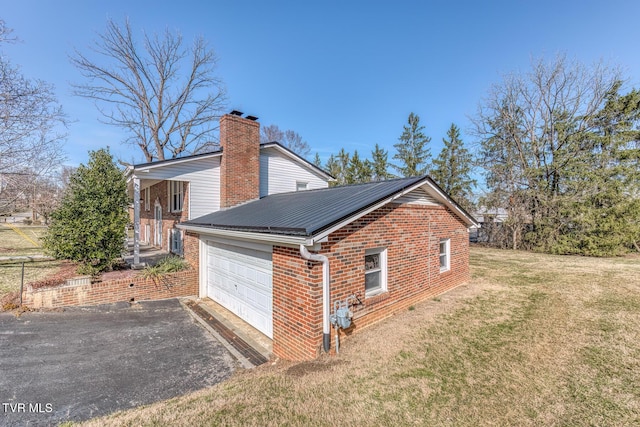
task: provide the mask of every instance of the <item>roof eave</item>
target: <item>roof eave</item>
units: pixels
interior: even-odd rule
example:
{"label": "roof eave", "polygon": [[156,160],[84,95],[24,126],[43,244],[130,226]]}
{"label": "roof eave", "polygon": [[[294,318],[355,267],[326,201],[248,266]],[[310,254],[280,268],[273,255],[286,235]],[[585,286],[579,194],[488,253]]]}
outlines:
{"label": "roof eave", "polygon": [[274,243],[279,243],[287,245],[297,245],[301,244],[308,245],[313,245],[313,240],[308,236],[294,236],[279,234],[254,232],[250,231],[232,230],[228,229],[214,228],[205,226],[180,223],[175,226],[179,229],[194,232],[194,233],[203,235],[218,236],[238,239],[251,240]]}
{"label": "roof eave", "polygon": [[158,161],[154,162],[135,165],[130,166],[132,172],[144,172],[149,170],[154,169],[173,166],[174,165],[192,161],[210,158],[213,157],[218,157],[222,155],[222,150],[214,152],[198,154],[181,158],[170,159]]}

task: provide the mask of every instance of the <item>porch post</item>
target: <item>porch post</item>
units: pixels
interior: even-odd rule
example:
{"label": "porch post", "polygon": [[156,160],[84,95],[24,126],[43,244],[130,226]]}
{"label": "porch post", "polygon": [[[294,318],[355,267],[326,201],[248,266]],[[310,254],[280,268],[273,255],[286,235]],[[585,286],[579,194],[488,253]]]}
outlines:
{"label": "porch post", "polygon": [[135,266],[139,265],[140,259],[140,179],[135,175],[133,175],[134,218],[134,254],[133,265]]}

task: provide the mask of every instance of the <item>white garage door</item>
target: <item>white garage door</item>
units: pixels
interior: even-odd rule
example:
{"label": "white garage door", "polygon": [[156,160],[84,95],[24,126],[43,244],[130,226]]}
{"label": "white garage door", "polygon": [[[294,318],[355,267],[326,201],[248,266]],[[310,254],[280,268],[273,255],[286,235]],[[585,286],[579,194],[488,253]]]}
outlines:
{"label": "white garage door", "polygon": [[208,240],[207,293],[209,297],[229,310],[272,339],[273,334],[272,305],[272,255],[270,247],[253,245],[249,247],[242,247]]}

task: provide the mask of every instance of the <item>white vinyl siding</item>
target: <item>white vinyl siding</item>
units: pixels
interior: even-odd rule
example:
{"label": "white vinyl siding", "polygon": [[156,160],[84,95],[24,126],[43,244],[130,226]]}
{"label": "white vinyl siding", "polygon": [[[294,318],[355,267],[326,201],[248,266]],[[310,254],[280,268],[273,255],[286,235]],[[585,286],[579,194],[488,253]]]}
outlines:
{"label": "white vinyl siding", "polygon": [[147,172],[142,171],[137,173],[140,178],[146,180],[163,180],[188,181],[188,206],[183,207],[183,209],[188,209],[190,219],[196,218],[210,213],[220,209],[220,157],[212,157],[214,158],[198,159],[151,169]]}
{"label": "white vinyl siding", "polygon": [[441,205],[437,201],[422,188],[418,188],[404,195],[396,200],[397,203],[405,204],[428,205],[434,206]]}
{"label": "white vinyl siding", "polygon": [[293,160],[275,148],[267,148],[261,150],[260,161],[260,197],[272,194],[288,192],[293,192],[297,190],[297,182],[306,182],[308,190],[328,187],[328,183],[320,176],[302,164]]}

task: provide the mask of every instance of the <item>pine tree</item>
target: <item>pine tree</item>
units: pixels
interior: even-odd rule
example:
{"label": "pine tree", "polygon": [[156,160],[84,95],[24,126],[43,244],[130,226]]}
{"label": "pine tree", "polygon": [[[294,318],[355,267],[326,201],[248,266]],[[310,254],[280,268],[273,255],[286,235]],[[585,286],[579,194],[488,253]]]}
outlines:
{"label": "pine tree", "polygon": [[431,156],[429,148],[427,146],[431,139],[424,134],[424,126],[420,125],[420,117],[412,112],[408,118],[408,123],[404,127],[403,133],[399,138],[400,142],[394,145],[397,151],[393,158],[401,162],[397,165],[392,165],[402,176],[407,177],[420,176],[426,174],[428,170],[428,161]]}
{"label": "pine tree", "polygon": [[71,175],[68,189],[59,208],[53,212],[51,225],[44,239],[44,249],[57,259],[67,259],[82,263],[81,272],[94,273],[103,271],[113,266],[115,260],[123,255],[126,240],[125,228],[129,220],[127,209],[129,205],[124,174],[118,168],[108,150],[101,150],[89,152],[90,158],[87,166],[82,165]]}
{"label": "pine tree", "polygon": [[388,152],[382,148],[376,143],[374,150],[372,152],[372,159],[371,163],[372,173],[372,180],[379,181],[389,179],[394,176],[388,172],[389,165],[388,160]]}
{"label": "pine tree", "polygon": [[342,170],[339,162],[335,155],[331,154],[324,168],[329,174],[335,178],[335,181],[330,182],[330,186],[335,186],[343,184],[342,179]]}
{"label": "pine tree", "polygon": [[318,152],[316,152],[313,160],[313,164],[319,168],[322,168],[322,162],[321,160]]}
{"label": "pine tree", "polygon": [[625,95],[617,94],[621,83],[617,83],[608,95],[606,103],[593,122],[597,126],[589,138],[593,144],[592,151],[576,158],[565,166],[568,182],[566,188],[570,195],[561,199],[560,214],[567,218],[561,228],[561,236],[552,242],[551,252],[565,254],[572,253],[597,256],[622,254],[631,249],[640,250],[640,131],[637,127],[640,122],[640,91],[634,90]]}
{"label": "pine tree", "polygon": [[450,128],[447,132],[447,138],[443,138],[444,146],[438,157],[434,159],[430,175],[442,189],[446,191],[451,197],[467,210],[471,209],[473,205],[471,201],[472,193],[472,188],[476,185],[476,181],[471,178],[470,174],[472,170],[472,155],[464,146],[463,142],[460,138],[460,132],[458,127],[452,123]]}
{"label": "pine tree", "polygon": [[372,170],[371,163],[367,160],[362,161],[356,149],[350,159],[345,176],[345,183],[350,184],[363,183],[370,182],[372,177]]}

